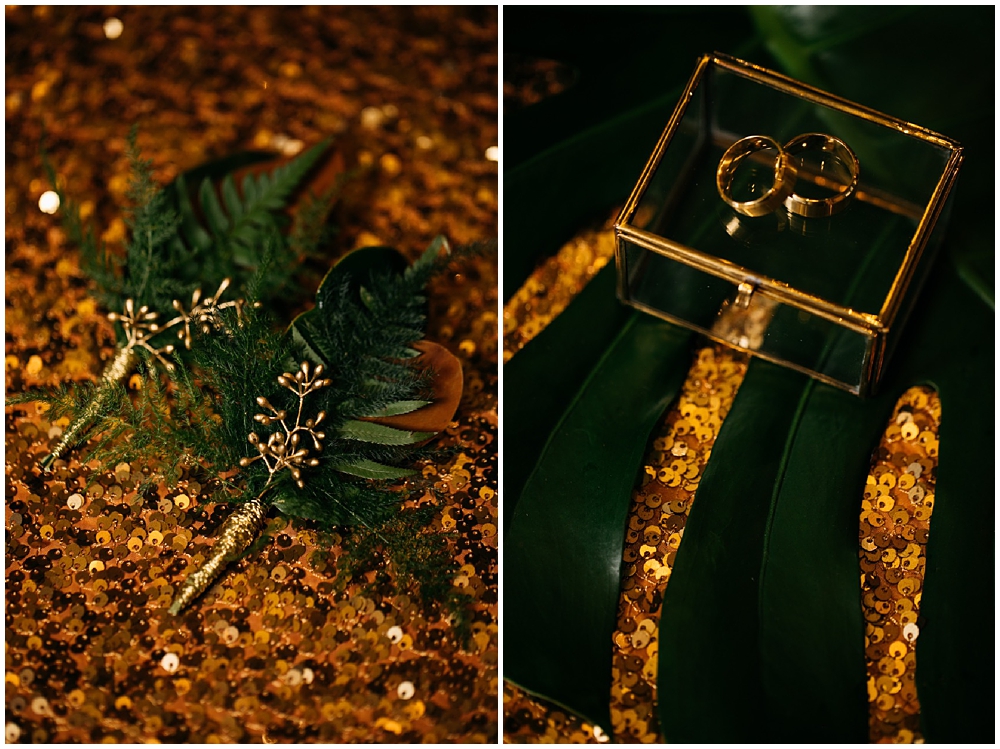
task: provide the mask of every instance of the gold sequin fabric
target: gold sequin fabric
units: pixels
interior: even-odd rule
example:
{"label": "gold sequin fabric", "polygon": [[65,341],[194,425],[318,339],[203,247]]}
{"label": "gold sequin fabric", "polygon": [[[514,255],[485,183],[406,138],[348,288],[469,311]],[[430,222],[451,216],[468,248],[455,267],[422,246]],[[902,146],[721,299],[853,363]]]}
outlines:
{"label": "gold sequin fabric", "polygon": [[541,698],[535,698],[505,681],[503,694],[504,706],[504,743],[558,743],[595,744],[608,743],[609,737],[600,727],[585,722],[577,716],[554,705]]}
{"label": "gold sequin fabric", "polygon": [[915,682],[917,640],[919,635],[919,612],[926,561],[926,547],[934,501],[941,405],[937,392],[924,386],[909,389],[897,403],[893,415],[876,451],[865,488],[860,519],[860,561],[868,677],[869,737],[873,743],[923,743],[920,731],[920,705]]}
{"label": "gold sequin fabric", "polygon": [[668,583],[687,520],[703,472],[722,423],[728,413],[747,368],[747,356],[718,344],[698,350],[679,397],[666,413],[644,462],[641,483],[633,493],[623,555],[623,577],[613,644],[611,715],[615,741],[632,743],[662,742],[656,705],[656,687],[658,654],[658,625],[664,590]]}
{"label": "gold sequin fabric", "polygon": [[[497,597],[497,264],[489,255],[455,265],[430,286],[428,337],[448,347],[462,362],[466,386],[457,416],[437,441],[441,456],[421,462],[423,484],[405,484],[406,507],[436,506],[429,532],[444,534],[457,571],[452,585],[468,601],[469,637],[460,640],[446,613],[373,573],[335,582],[350,536],[270,513],[262,541],[178,618],[165,611],[188,570],[204,562],[231,507],[206,501],[214,478],[185,467],[177,484],[164,485],[159,466],[123,463],[100,475],[74,450],[44,475],[36,465],[69,423],[50,420],[36,404],[6,408],[6,739],[10,742],[495,742],[498,736]],[[49,187],[39,157],[42,132],[62,187],[112,247],[125,237],[126,134],[139,122],[139,145],[161,184],[204,160],[250,148],[269,148],[289,155],[329,135],[352,173],[334,210],[335,237],[303,267],[301,297],[287,303],[306,305],[326,269],[346,251],[362,245],[388,243],[413,259],[440,233],[456,244],[494,238],[497,231],[497,164],[487,153],[497,142],[497,12],[495,8],[359,8],[135,7],[114,9],[8,6],[5,11],[7,52],[6,323],[6,393],[75,380],[95,380],[114,353],[114,331],[96,302],[57,218],[39,211],[39,198]],[[150,478],[155,489],[137,491]]]}
{"label": "gold sequin fabric", "polygon": [[613,228],[607,223],[602,229],[583,231],[561,247],[557,254],[541,263],[504,307],[504,362],[509,361],[525,344],[536,336],[562,311],[593,277],[614,255],[615,242]]}

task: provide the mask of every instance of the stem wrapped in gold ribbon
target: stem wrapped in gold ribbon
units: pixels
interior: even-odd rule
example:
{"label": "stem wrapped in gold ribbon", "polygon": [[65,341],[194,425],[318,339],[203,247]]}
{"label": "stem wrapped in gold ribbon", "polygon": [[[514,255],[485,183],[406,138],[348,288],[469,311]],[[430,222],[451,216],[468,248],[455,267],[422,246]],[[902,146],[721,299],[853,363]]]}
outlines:
{"label": "stem wrapped in gold ribbon", "polygon": [[225,522],[215,543],[210,557],[204,564],[187,577],[179,593],[169,607],[169,613],[176,615],[207,589],[230,563],[239,559],[259,535],[265,524],[267,507],[259,496],[240,506]]}
{"label": "stem wrapped in gold ribbon", "polygon": [[118,350],[115,357],[107,366],[102,374],[100,383],[93,397],[84,409],[80,412],[66,429],[57,445],[46,456],[41,459],[39,464],[43,471],[49,471],[56,460],[83,439],[85,433],[109,403],[114,385],[121,383],[132,369],[136,362],[136,353],[133,347],[127,346]]}

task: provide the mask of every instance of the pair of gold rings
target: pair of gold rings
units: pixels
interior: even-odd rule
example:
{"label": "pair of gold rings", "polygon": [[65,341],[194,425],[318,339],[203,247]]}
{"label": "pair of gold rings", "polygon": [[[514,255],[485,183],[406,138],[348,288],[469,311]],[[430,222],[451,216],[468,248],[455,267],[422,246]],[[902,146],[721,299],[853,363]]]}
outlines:
{"label": "pair of gold rings", "polygon": [[[755,217],[771,213],[782,203],[791,214],[807,217],[822,217],[834,215],[845,207],[857,189],[859,173],[859,162],[853,150],[840,139],[821,133],[805,133],[797,136],[782,146],[769,136],[753,135],[738,140],[727,149],[719,163],[716,176],[717,188],[722,199],[735,210],[744,215]],[[794,190],[801,165],[799,156],[809,151],[818,151],[822,154],[830,154],[846,168],[849,175],[847,185],[823,178],[822,184],[833,184],[840,188],[834,195],[826,198],[809,198],[796,194]],[[738,201],[730,194],[737,166],[745,159],[758,152],[767,150],[776,151],[773,185],[762,195],[750,201]]]}

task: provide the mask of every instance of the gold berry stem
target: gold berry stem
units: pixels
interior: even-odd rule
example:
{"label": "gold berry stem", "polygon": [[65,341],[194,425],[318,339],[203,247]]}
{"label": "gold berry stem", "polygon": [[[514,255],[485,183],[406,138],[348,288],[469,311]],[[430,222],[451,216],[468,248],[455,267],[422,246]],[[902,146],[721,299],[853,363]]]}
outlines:
{"label": "gold berry stem", "polygon": [[230,563],[239,559],[259,535],[264,527],[267,507],[262,500],[263,492],[259,496],[242,504],[224,523],[213,547],[211,555],[207,561],[196,570],[188,575],[183,584],[179,593],[169,607],[169,614],[176,615],[209,587]]}
{"label": "gold berry stem", "polygon": [[119,349],[115,357],[106,367],[93,397],[82,411],[78,414],[65,431],[60,440],[50,453],[41,459],[39,463],[43,471],[50,471],[53,463],[83,438],[85,433],[109,403],[114,385],[123,382],[136,363],[136,355],[134,347],[130,344]]}

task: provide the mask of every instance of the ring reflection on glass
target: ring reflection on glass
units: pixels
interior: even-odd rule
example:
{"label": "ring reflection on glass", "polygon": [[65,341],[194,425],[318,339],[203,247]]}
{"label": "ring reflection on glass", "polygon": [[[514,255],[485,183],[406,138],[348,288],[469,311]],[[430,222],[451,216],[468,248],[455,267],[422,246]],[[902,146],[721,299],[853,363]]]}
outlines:
{"label": "ring reflection on glass", "polygon": [[[732,208],[743,215],[754,217],[761,216],[771,212],[792,194],[797,175],[797,163],[773,138],[760,135],[751,135],[738,140],[729,147],[723,155],[718,165],[716,177],[717,188],[721,198]],[[778,152],[774,162],[774,181],[770,188],[760,197],[747,201],[737,201],[731,194],[733,179],[738,165],[745,159],[758,151],[771,150]]]}
{"label": "ring reflection on glass", "polygon": [[857,189],[859,176],[859,162],[853,150],[841,140],[832,136],[820,133],[807,133],[795,137],[783,146],[794,161],[806,152],[829,154],[846,168],[850,178],[846,184],[832,179],[824,179],[822,185],[834,185],[839,188],[838,192],[827,198],[807,198],[792,192],[784,199],[785,208],[793,214],[809,218],[831,216],[845,207]]}
{"label": "ring reflection on glass", "polygon": [[769,242],[774,240],[776,234],[786,230],[789,225],[790,216],[784,211],[774,211],[770,217],[747,218],[733,213],[724,218],[723,225],[726,232],[731,238],[749,247],[760,246],[762,242]]}

